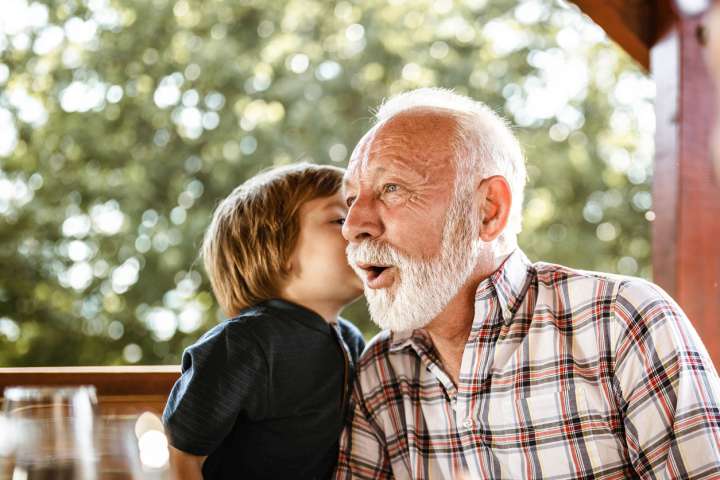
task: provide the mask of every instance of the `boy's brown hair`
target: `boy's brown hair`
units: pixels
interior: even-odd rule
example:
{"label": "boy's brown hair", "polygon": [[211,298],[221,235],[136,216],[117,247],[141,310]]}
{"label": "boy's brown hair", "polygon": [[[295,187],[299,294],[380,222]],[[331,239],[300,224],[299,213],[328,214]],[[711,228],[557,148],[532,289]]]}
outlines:
{"label": "boy's brown hair", "polygon": [[344,171],[338,167],[301,163],[271,169],[255,176],[233,190],[231,194],[220,202],[213,215],[212,221],[205,234],[201,252],[212,287],[219,304],[227,315],[235,317],[242,309],[268,299],[279,297],[283,282],[289,275],[289,261],[298,239],[300,228],[300,207],[308,201],[333,195],[340,190]]}

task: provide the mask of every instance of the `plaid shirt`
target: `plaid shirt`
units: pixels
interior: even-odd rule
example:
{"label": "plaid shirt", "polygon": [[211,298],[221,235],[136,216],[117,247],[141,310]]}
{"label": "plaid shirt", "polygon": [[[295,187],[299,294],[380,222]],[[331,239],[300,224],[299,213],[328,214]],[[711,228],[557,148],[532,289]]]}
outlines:
{"label": "plaid shirt", "polygon": [[720,381],[702,342],[680,308],[658,287],[639,279],[580,271],[545,263],[531,264],[519,249],[497,271],[477,288],[474,321],[463,355],[458,386],[449,378],[423,329],[403,334],[381,333],[371,342],[360,361],[353,395],[354,409],[352,421],[342,436],[336,478],[396,478],[400,479],[479,478],[504,479],[535,478],[569,479],[658,478],[720,478]]}

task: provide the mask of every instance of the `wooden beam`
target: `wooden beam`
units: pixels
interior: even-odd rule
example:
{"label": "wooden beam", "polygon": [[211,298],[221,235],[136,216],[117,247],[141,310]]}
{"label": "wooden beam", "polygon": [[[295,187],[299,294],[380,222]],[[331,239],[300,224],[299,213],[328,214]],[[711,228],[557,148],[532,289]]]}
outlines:
{"label": "wooden beam", "polygon": [[121,367],[40,367],[18,368],[0,368],[0,392],[10,386],[53,386],[92,385],[96,388],[101,414],[126,414],[150,411],[158,414],[162,412],[170,390],[180,375],[180,366],[123,366]]}
{"label": "wooden beam", "polygon": [[653,174],[653,209],[656,215],[652,228],[652,253],[653,279],[672,295],[677,294],[677,281],[676,274],[677,260],[676,243],[678,228],[679,189],[678,176],[679,165],[678,156],[679,131],[678,114],[680,82],[679,74],[680,70],[677,32],[671,24],[668,29],[653,48],[651,57],[652,71],[656,86],[656,99],[655,112],[656,116],[655,159]]}
{"label": "wooden beam", "polygon": [[711,79],[704,60],[700,18],[675,18],[661,30],[657,44],[651,49],[651,70],[657,86],[656,113],[657,120],[655,165],[653,194],[656,217],[653,227],[653,275],[655,282],[668,291],[685,311],[707,347],[716,365],[720,366],[720,233],[720,186],[713,172],[710,149],[710,136],[712,124],[716,114]]}
{"label": "wooden beam", "polygon": [[645,68],[649,68],[649,57],[650,47],[654,42],[655,36],[656,12],[654,0],[571,0],[598,25],[633,58]]}
{"label": "wooden beam", "polygon": [[94,385],[98,395],[167,395],[180,374],[180,366],[115,366],[113,367],[40,367],[18,368],[0,368],[0,391],[9,386],[16,385],[56,385],[60,386],[69,385]]}

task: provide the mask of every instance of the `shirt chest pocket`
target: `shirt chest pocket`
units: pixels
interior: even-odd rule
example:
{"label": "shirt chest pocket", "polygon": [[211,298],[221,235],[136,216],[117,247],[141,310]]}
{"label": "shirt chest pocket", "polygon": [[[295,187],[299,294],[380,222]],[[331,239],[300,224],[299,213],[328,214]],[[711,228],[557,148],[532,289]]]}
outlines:
{"label": "shirt chest pocket", "polygon": [[597,414],[593,414],[589,408],[584,390],[576,389],[521,398],[510,399],[500,404],[499,418],[504,427],[501,436],[493,436],[497,454],[496,458],[503,467],[503,478],[573,478],[589,474],[600,465],[595,442],[595,429],[599,428],[602,424]]}

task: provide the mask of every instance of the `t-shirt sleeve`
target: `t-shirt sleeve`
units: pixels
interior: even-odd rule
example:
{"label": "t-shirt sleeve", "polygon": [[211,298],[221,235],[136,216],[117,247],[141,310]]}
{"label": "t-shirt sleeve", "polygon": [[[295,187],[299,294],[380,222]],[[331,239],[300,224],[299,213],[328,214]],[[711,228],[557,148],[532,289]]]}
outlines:
{"label": "t-shirt sleeve", "polygon": [[170,444],[180,450],[195,455],[208,455],[216,449],[232,430],[238,418],[251,419],[260,418],[267,403],[267,388],[268,370],[267,361],[259,343],[247,326],[234,320],[215,328],[184,352],[182,359],[182,374],[171,391],[163,416],[163,422],[168,433]]}
{"label": "t-shirt sleeve", "polygon": [[341,318],[339,321],[341,334],[353,357],[353,361],[356,363],[360,355],[363,351],[365,347],[365,342],[361,332],[355,325],[348,321]]}

